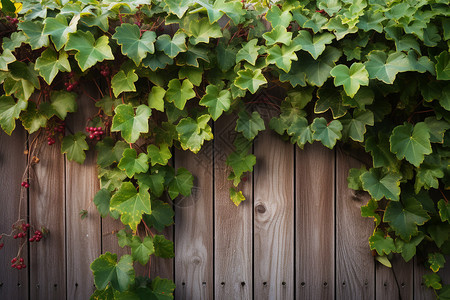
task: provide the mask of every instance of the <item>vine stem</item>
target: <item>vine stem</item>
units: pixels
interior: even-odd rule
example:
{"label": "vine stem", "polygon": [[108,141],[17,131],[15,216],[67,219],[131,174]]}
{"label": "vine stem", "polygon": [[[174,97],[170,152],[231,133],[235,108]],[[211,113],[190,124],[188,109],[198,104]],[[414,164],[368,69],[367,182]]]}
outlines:
{"label": "vine stem", "polygon": [[444,200],[447,204],[448,203],[448,199],[447,198],[440,188],[439,189],[439,190],[441,194],[444,198]]}

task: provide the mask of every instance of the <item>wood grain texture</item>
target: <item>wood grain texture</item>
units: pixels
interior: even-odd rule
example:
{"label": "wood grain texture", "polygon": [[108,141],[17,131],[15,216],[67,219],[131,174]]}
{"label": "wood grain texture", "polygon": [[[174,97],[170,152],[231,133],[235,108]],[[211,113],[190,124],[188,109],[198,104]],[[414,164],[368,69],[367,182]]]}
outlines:
{"label": "wood grain texture", "polygon": [[[90,269],[90,263],[96,259],[101,253],[101,227],[99,214],[93,202],[94,197],[99,188],[96,167],[95,143],[91,142],[87,136],[87,141],[91,149],[86,152],[86,159],[83,165],[77,163],[66,159],[66,221],[67,271],[67,297],[70,299],[88,299],[94,290],[92,271]],[[94,105],[93,101],[86,96],[77,98],[78,106],[78,111],[70,116],[66,121],[66,126],[72,130],[72,132],[83,131],[86,125],[86,120],[93,117],[97,110]],[[81,219],[80,213],[83,209],[87,211],[86,218]]]}
{"label": "wood grain texture", "polygon": [[377,262],[376,265],[376,299],[383,300],[409,299],[413,299],[414,287],[413,283],[414,279],[414,264],[412,260],[406,263],[400,255],[395,255],[393,259],[391,259],[392,268],[388,268]]}
{"label": "wood grain texture", "polygon": [[45,227],[49,232],[48,236],[38,243],[31,243],[30,250],[30,258],[31,262],[30,269],[30,289],[31,299],[65,299],[66,295],[66,214],[65,195],[64,156],[60,153],[61,146],[59,141],[49,147],[45,138],[42,134],[40,140],[40,150],[38,156],[40,160],[39,164],[34,167],[34,173],[31,173],[29,193],[30,197],[30,215],[31,223],[38,228]]}
{"label": "wood grain texture", "polygon": [[350,168],[359,168],[362,164],[348,155],[344,154],[342,150],[338,147],[337,152],[336,193],[337,193],[336,206],[336,299],[374,299],[375,295],[375,283],[374,260],[371,254],[368,242],[368,237],[373,233],[373,220],[361,217],[360,207],[366,204],[369,199],[366,194],[358,193],[348,188],[347,177]]}
{"label": "wood grain texture", "polygon": [[306,145],[304,150],[296,149],[296,230],[296,279],[297,299],[334,299],[334,264],[334,244],[335,222],[334,216],[335,186],[335,152],[318,143],[311,145]]}
{"label": "wood grain texture", "polygon": [[175,209],[175,282],[177,287],[175,291],[175,299],[213,299],[214,292],[213,269],[213,236],[214,232],[213,228],[213,180],[212,155],[207,155],[201,161],[192,153],[188,151],[176,151],[175,156],[175,164],[176,168],[184,167],[190,171],[195,177],[192,195],[188,197],[181,197],[174,201]]}
{"label": "wood grain texture", "polygon": [[[26,134],[22,128],[16,128],[10,137],[0,129],[0,181],[2,184],[0,192],[0,233],[10,234],[12,224],[21,218],[27,219],[27,194],[25,188],[21,188],[22,176],[25,170],[27,157],[23,152],[26,148]],[[11,259],[16,257],[19,247],[19,241],[12,238],[4,236],[0,241],[4,246],[0,251],[0,299],[26,299],[28,296],[28,272],[29,268],[19,271],[15,269],[11,268]],[[26,244],[22,251],[22,257],[26,258],[28,253]],[[19,207],[22,194],[21,211],[19,217]]]}
{"label": "wood grain texture", "polygon": [[251,175],[246,175],[246,181],[241,183],[239,186],[246,198],[237,208],[229,198],[229,188],[234,185],[227,179],[230,169],[226,164],[226,158],[233,150],[233,142],[235,133],[234,128],[236,116],[230,115],[222,118],[215,123],[214,158],[215,162],[214,167],[215,210],[214,214],[215,222],[215,299],[221,299],[225,300],[232,299],[252,299],[252,230],[252,196]]}
{"label": "wood grain texture", "polygon": [[254,299],[293,299],[294,295],[294,193],[293,173],[294,146],[284,142],[274,133],[270,131],[260,133],[255,143],[254,149],[257,160],[254,173],[254,291]]}

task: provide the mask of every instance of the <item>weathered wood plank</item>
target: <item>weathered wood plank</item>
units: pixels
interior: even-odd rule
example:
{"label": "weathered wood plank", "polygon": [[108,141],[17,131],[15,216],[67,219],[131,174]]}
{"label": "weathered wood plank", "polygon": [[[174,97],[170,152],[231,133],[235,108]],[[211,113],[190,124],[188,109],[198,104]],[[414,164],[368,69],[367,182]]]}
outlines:
{"label": "weathered wood plank", "polygon": [[335,187],[335,152],[318,143],[312,145],[306,145],[304,150],[300,150],[297,146],[296,159],[296,256],[296,270],[297,276],[296,280],[297,298],[302,299],[334,299],[334,238],[335,224],[334,215]]}
{"label": "weathered wood plank", "polygon": [[189,152],[175,151],[175,164],[176,168],[183,167],[189,170],[195,177],[193,190],[190,197],[181,198],[174,201],[175,207],[175,281],[177,288],[175,292],[175,299],[213,299],[213,291],[214,287],[213,276],[213,253],[214,249],[213,244],[213,172],[211,155],[206,155],[203,159],[196,158],[194,154]]}
{"label": "weathered wood plank", "polygon": [[293,299],[294,295],[294,191],[293,173],[294,146],[282,141],[272,130],[260,134],[255,142],[254,150],[257,158],[254,174],[254,276],[254,299]]}
{"label": "weathered wood plank", "polygon": [[347,155],[338,147],[337,152],[336,193],[337,197],[336,202],[336,295],[337,299],[373,299],[375,296],[375,274],[374,270],[375,266],[368,242],[368,237],[373,233],[373,220],[361,217],[360,207],[368,202],[368,197],[364,194],[358,193],[348,188],[347,178],[349,169],[361,167],[361,163]]}
{"label": "weathered wood plank", "polygon": [[60,153],[61,146],[59,141],[48,147],[46,137],[42,134],[39,141],[40,149],[38,156],[40,163],[33,168],[34,173],[31,173],[30,189],[29,193],[30,201],[30,215],[31,223],[38,228],[45,227],[49,232],[48,236],[38,243],[35,242],[30,245],[30,256],[31,260],[30,271],[30,283],[31,299],[65,299],[66,295],[66,228],[65,224],[66,220],[64,161],[64,156]]}
{"label": "weathered wood plank", "polygon": [[[24,130],[20,127],[15,129],[10,137],[4,131],[0,129],[0,181],[2,185],[0,193],[0,233],[10,234],[13,224],[20,218],[27,219],[27,194],[26,189],[21,187],[22,177],[25,171],[27,158],[23,152],[26,148],[26,135]],[[0,241],[4,246],[0,251],[0,299],[27,299],[29,286],[28,281],[28,274],[29,266],[24,270],[18,270],[11,268],[11,259],[16,257],[20,245],[19,241],[12,238],[4,236]],[[26,244],[22,251],[22,255],[28,265],[27,257],[28,253]],[[19,201],[22,196],[22,202]]]}
{"label": "weathered wood plank", "polygon": [[229,188],[233,185],[227,178],[230,171],[226,164],[226,158],[233,151],[234,129],[236,116],[235,115],[225,116],[215,123],[214,142],[214,159],[215,217],[215,299],[252,299],[252,211],[252,196],[251,175],[246,176],[246,181],[241,183],[239,187],[242,190],[246,200],[236,207],[229,197]]}
{"label": "weathered wood plank", "polygon": [[[70,299],[88,299],[94,290],[93,279],[92,273],[90,269],[90,263],[100,255],[101,249],[101,230],[100,217],[94,204],[93,199],[99,188],[96,167],[96,157],[94,149],[95,145],[87,136],[87,141],[90,146],[90,150],[86,152],[86,159],[83,165],[77,163],[66,159],[66,209],[67,265],[67,297]],[[97,110],[94,105],[93,101],[86,96],[77,99],[78,104],[78,111],[66,120],[67,125],[74,133],[85,130],[86,122],[87,118],[92,118]],[[86,218],[81,219],[80,213],[83,209],[87,211]]]}
{"label": "weathered wood plank", "polygon": [[407,263],[397,254],[391,261],[392,265],[392,268],[388,268],[379,263],[376,263],[376,299],[384,300],[409,299],[413,299],[414,264],[412,260]]}

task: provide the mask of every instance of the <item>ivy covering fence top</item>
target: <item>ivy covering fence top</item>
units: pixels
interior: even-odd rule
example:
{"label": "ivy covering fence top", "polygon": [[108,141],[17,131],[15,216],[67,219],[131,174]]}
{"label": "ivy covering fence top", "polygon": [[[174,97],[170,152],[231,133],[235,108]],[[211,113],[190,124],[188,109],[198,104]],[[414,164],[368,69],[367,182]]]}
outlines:
{"label": "ivy covering fence top", "polygon": [[[359,169],[352,169],[348,179],[350,188],[369,192],[371,199],[361,210],[362,216],[373,218],[375,223],[373,235],[367,238],[377,260],[389,267],[392,255],[400,255],[408,262],[419,251],[430,270],[423,278],[441,299],[450,299],[450,285],[444,285],[437,273],[450,253],[450,205],[447,198],[449,186],[450,129],[450,12],[448,0],[414,0],[230,1],[222,0],[22,1],[1,0],[0,125],[7,134],[12,134],[18,119],[28,132],[37,136],[30,145],[30,153],[43,143],[52,146],[59,138],[62,152],[71,160],[82,163],[89,148],[96,148],[100,190],[93,200],[102,217],[120,218],[125,228],[118,233],[119,246],[131,248],[131,255],[102,254],[91,265],[97,289],[91,299],[170,299],[175,286],[169,279],[134,277],[133,260],[147,265],[150,255],[173,258],[173,243],[152,231],[160,231],[173,223],[173,210],[166,200],[190,195],[194,177],[184,168],[174,169],[171,164],[172,146],[197,153],[206,142],[213,139],[211,124],[225,114],[237,113],[235,151],[227,157],[232,184],[229,197],[237,206],[246,199],[239,188],[241,180],[255,166],[256,158],[251,152],[252,141],[268,126],[284,139],[303,148],[305,144],[317,141],[332,149],[341,140],[354,149],[364,150],[372,157],[371,164]],[[86,132],[74,132],[62,121],[77,109],[77,98],[85,94],[94,100],[99,112],[86,121]],[[265,123],[258,112],[247,109],[254,98],[272,88],[262,98],[278,108],[280,114]]]}

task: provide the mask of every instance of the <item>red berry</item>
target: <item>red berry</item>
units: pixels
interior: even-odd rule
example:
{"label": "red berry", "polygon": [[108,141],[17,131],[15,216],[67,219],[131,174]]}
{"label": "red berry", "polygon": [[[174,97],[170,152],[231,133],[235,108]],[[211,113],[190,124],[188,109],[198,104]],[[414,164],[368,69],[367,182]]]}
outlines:
{"label": "red berry", "polygon": [[24,187],[27,188],[29,188],[30,185],[27,183],[25,183]]}
{"label": "red berry", "polygon": [[29,242],[33,242],[35,240],[34,237],[33,237],[29,239]]}
{"label": "red berry", "polygon": [[21,185],[22,187],[26,185],[24,184],[27,182],[22,182]]}
{"label": "red berry", "polygon": [[24,260],[25,259],[21,258],[20,257],[19,262],[24,262]]}
{"label": "red berry", "polygon": [[18,270],[19,270],[23,267],[21,265],[17,265],[16,268]]}
{"label": "red berry", "polygon": [[12,265],[13,264],[17,261],[17,258],[13,258],[11,261]]}
{"label": "red berry", "polygon": [[26,268],[26,265],[24,264],[23,263],[22,268]]}
{"label": "red berry", "polygon": [[96,140],[99,141],[100,140],[100,136],[96,136]]}
{"label": "red berry", "polygon": [[89,137],[91,139],[93,139],[94,138],[94,134],[90,134]]}
{"label": "red berry", "polygon": [[30,224],[28,222],[25,226],[27,227],[25,228],[29,228],[30,226]]}
{"label": "red berry", "polygon": [[103,131],[99,131],[99,134],[102,135],[105,133]]}
{"label": "red berry", "polygon": [[93,132],[91,131],[94,131],[94,129],[95,128],[91,127],[90,126],[89,131]]}
{"label": "red berry", "polygon": [[0,250],[4,247],[4,243],[0,243]]}
{"label": "red berry", "polygon": [[16,235],[13,236],[14,239],[17,239],[18,237],[17,233]]}

